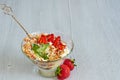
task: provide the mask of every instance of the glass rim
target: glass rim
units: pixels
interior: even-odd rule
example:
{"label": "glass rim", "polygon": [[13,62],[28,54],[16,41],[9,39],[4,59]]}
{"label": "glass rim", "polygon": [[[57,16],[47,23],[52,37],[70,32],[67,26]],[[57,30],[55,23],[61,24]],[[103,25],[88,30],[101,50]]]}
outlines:
{"label": "glass rim", "polygon": [[[66,57],[73,51],[74,45],[72,38],[69,36],[70,40],[72,44],[71,45],[73,46],[71,48],[69,52],[67,55],[65,55],[64,57],[58,59],[50,61],[48,60],[48,61],[41,61],[39,60],[39,62],[49,63],[48,62],[55,62],[65,58]],[[23,51],[22,47],[23,48],[23,43],[24,43],[24,40],[22,40],[22,42],[21,42],[21,49],[25,56],[27,56],[31,61],[35,61],[36,62],[37,60],[35,59],[35,60],[30,59],[29,57],[26,55],[26,53]],[[38,33],[39,34],[45,33],[45,32],[40,32],[39,30],[38,32],[32,32],[32,33],[30,33],[32,36],[33,34],[37,34]],[[52,32],[52,33],[58,33],[58,34],[62,34],[66,36],[68,36],[68,35],[66,35],[64,33],[61,32]],[[25,37],[23,38],[24,39]],[[47,32],[46,32],[47,33]]]}

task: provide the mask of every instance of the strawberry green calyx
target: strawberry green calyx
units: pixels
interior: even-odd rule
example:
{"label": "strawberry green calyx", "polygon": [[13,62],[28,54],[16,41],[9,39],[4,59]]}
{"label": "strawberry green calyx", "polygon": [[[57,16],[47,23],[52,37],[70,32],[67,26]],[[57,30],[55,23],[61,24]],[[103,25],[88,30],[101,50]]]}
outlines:
{"label": "strawberry green calyx", "polygon": [[58,75],[60,75],[61,70],[60,66],[58,66],[55,73],[56,77]]}
{"label": "strawberry green calyx", "polygon": [[75,63],[75,59],[71,59],[71,62],[75,65],[73,66],[77,66]]}

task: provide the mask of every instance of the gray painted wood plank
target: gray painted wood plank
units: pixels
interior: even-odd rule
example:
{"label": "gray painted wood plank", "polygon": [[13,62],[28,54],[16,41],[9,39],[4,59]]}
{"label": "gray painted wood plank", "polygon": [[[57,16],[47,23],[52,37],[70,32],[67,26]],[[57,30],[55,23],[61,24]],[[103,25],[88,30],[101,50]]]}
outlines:
{"label": "gray painted wood plank", "polygon": [[[34,80],[32,79],[41,80],[56,80],[56,78],[45,78],[40,76],[36,71],[36,69],[34,69],[34,65],[23,55],[20,48],[22,39],[25,35],[21,29],[18,26],[10,17],[5,15],[2,13],[1,12],[0,21],[1,26],[7,26],[0,28],[1,32],[0,32],[2,36],[0,40],[2,47],[0,51],[0,54],[2,58],[0,58],[1,59],[0,63],[4,65],[1,65],[0,67],[0,71],[1,71],[0,75],[0,79],[3,80],[27,80],[25,79]],[[38,1],[26,0],[11,1],[5,0],[7,1],[0,1],[3,3],[9,4],[13,9],[13,10],[17,17],[24,25],[29,32],[42,31],[57,31],[64,32],[68,34],[69,34],[69,18],[68,5],[68,1],[63,1],[65,0],[59,1],[51,1],[47,0],[47,1],[42,0]]]}
{"label": "gray painted wood plank", "polygon": [[119,58],[120,54],[119,50],[120,50],[118,45],[120,44],[119,34],[120,32],[119,28],[120,28],[119,24],[116,23],[119,22],[119,18],[120,19],[118,15],[120,12],[118,11],[119,9],[119,4],[118,6],[119,1],[105,0],[90,0],[92,1],[86,0],[76,0],[72,1],[72,0],[70,2],[71,7],[72,23],[72,30],[73,38],[75,42],[75,47],[76,47],[74,51],[75,57],[77,60],[78,66],[76,70],[75,70],[73,74],[74,74],[72,78],[71,76],[71,80],[75,79],[74,78],[74,75],[80,75],[75,77],[76,80],[118,80],[120,79],[119,75],[120,75],[119,65],[120,67],[120,60]]}
{"label": "gray painted wood plank", "polygon": [[[11,5],[17,17],[24,25],[29,32],[42,31],[59,31],[72,36],[75,46],[73,53],[69,56],[71,56],[76,59],[77,65],[76,69],[75,70],[71,72],[71,76],[66,80],[119,80],[120,71],[119,66],[120,68],[120,48],[119,50],[120,44],[120,37],[119,39],[120,31],[120,27],[119,23],[120,19],[120,13],[119,8],[120,10],[119,0],[65,0],[39,0],[35,1],[31,0],[0,0],[0,3],[5,3]],[[33,79],[40,80],[54,80],[57,78],[45,78],[40,76],[36,71],[36,69],[34,69],[34,65],[23,55],[20,48],[22,39],[25,35],[23,32],[18,26],[10,17],[5,15],[1,12],[0,13],[0,35],[1,33],[0,40],[1,47],[0,50],[0,80],[28,80],[26,79],[33,80]]]}

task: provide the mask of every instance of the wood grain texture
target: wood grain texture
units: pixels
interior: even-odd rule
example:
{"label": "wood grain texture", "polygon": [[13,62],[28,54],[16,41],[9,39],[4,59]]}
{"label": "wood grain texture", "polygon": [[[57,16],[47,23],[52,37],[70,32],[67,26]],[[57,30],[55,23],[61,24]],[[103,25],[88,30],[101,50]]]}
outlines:
{"label": "wood grain texture", "polygon": [[[0,0],[0,3],[4,3],[7,4],[13,8],[13,10],[17,17],[24,25],[29,32],[33,32],[38,31],[44,32],[49,31],[49,32],[56,31],[63,32],[63,33],[71,35],[73,39],[75,46],[73,53],[70,56],[76,59],[77,66],[74,71],[71,72],[71,76],[67,79],[65,80],[120,80],[120,68],[119,70],[120,64],[120,23],[119,25],[120,17],[120,0],[35,0],[37,1],[29,0]],[[23,38],[25,35],[24,33],[13,20],[9,16],[5,15],[0,11],[0,47],[1,45],[0,52],[0,80],[56,80],[56,78],[45,78],[39,75],[34,68],[34,65],[22,54],[21,49],[21,42]]]}

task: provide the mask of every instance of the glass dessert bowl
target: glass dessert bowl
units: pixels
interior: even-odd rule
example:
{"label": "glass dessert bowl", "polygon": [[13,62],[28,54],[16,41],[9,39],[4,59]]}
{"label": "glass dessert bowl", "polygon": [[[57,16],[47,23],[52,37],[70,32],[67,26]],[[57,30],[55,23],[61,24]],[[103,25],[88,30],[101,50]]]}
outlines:
{"label": "glass dessert bowl", "polygon": [[72,40],[69,36],[62,33],[57,33],[59,32],[53,33],[45,33],[35,32],[30,34],[31,38],[31,40],[29,37],[25,37],[23,41],[22,40],[22,45],[21,45],[23,53],[39,68],[39,71],[42,76],[49,77],[53,77],[55,76],[55,72],[58,66],[62,64],[64,60],[67,56],[68,55],[72,52],[73,48],[74,44],[73,46],[73,42]]}

